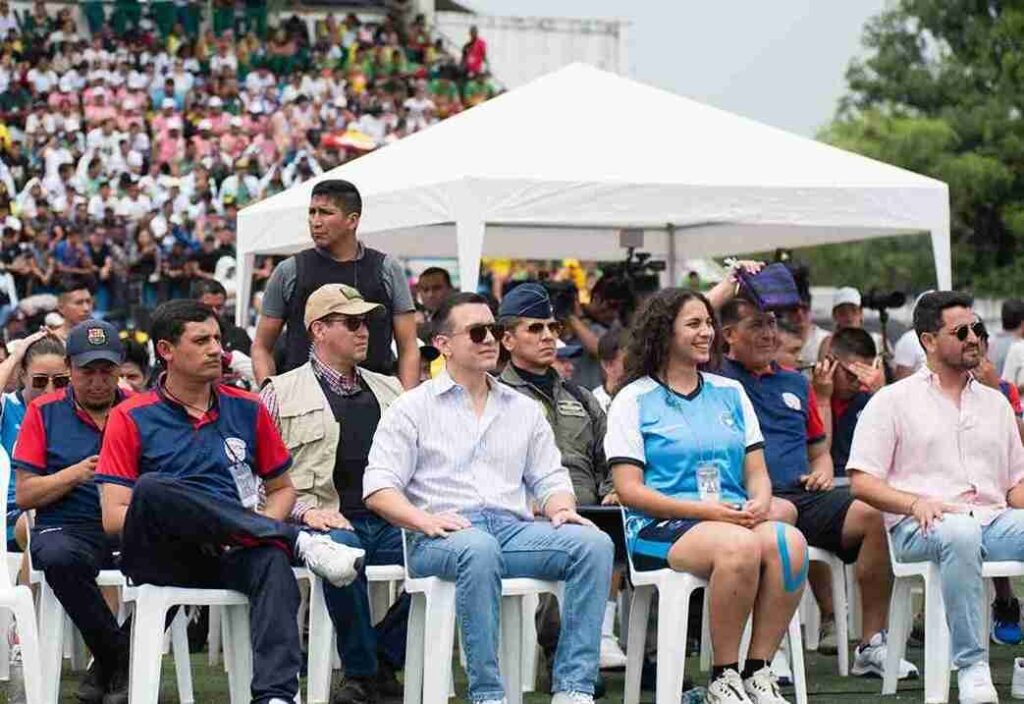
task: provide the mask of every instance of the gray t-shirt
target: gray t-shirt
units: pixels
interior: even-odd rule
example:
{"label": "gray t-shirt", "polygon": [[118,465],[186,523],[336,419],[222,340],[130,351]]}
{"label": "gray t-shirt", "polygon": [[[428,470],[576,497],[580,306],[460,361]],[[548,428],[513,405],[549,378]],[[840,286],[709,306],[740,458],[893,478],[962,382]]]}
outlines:
{"label": "gray t-shirt", "polygon": [[[281,319],[287,318],[288,305],[295,293],[296,288],[297,270],[294,256],[286,259],[277,265],[268,280],[264,293],[262,305],[262,314],[271,317]],[[410,288],[406,282],[404,269],[400,262],[392,256],[385,254],[382,267],[383,283],[391,302],[393,314],[406,313],[416,311]],[[365,251],[363,244],[359,243],[356,261],[363,259]],[[329,258],[328,254],[319,249],[314,250],[322,256]]]}

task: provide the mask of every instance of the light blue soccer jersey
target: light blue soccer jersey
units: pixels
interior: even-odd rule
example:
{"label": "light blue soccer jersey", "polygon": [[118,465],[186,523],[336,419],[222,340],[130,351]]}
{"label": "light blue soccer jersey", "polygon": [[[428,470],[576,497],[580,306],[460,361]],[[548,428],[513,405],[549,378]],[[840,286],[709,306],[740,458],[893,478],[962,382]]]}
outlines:
{"label": "light blue soccer jersey", "polygon": [[[700,466],[715,465],[719,470],[721,501],[729,503],[744,503],[747,499],[744,481],[744,460],[748,452],[763,447],[763,439],[754,409],[741,385],[736,381],[718,375],[701,373],[697,390],[686,396],[676,393],[651,377],[641,378],[624,387],[615,397],[608,412],[605,450],[609,466],[626,463],[643,469],[645,485],[669,497],[684,500],[698,500],[697,471]],[[626,534],[627,544],[632,552],[638,533],[655,519],[633,510],[627,510]]]}

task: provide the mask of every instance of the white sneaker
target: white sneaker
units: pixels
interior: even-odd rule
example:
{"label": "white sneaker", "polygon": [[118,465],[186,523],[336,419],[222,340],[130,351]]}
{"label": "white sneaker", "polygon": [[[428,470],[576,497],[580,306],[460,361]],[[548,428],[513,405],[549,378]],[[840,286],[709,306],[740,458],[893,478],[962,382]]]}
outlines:
{"label": "white sneaker", "polygon": [[627,656],[622,650],[615,636],[611,635],[604,635],[601,640],[600,647],[600,657],[599,666],[601,670],[622,669],[626,667],[627,661]]}
{"label": "white sneaker", "polygon": [[776,678],[770,667],[765,666],[743,681],[744,689],[750,700],[755,704],[788,704],[787,700],[783,698]]}
{"label": "white sneaker", "polygon": [[310,570],[336,587],[343,587],[351,583],[356,577],[363,563],[365,551],[334,542],[328,535],[302,532],[295,545],[299,556]]}
{"label": "white sneaker", "polygon": [[[873,635],[867,645],[858,645],[854,652],[854,658],[851,670],[851,675],[883,678],[887,652],[887,637],[884,631]],[[920,675],[915,665],[904,659],[902,659],[899,668],[898,679],[916,678]]]}
{"label": "white sneaker", "polygon": [[989,666],[987,662],[982,661],[962,668],[958,672],[958,680],[959,700],[960,704],[998,704],[998,695],[992,681]]}
{"label": "white sneaker", "polygon": [[818,652],[824,655],[835,655],[838,651],[838,643],[836,627],[834,617],[826,620],[822,620],[820,626]]}
{"label": "white sneaker", "polygon": [[790,686],[794,683],[788,655],[783,647],[776,651],[770,664],[770,669],[779,684],[783,686]]}
{"label": "white sneaker", "polygon": [[481,700],[473,702],[473,704],[507,704],[507,700],[503,698],[502,699],[490,700]]}
{"label": "white sneaker", "polygon": [[1012,698],[1017,699],[1024,699],[1024,658],[1014,658],[1011,694]]}
{"label": "white sneaker", "polygon": [[569,691],[567,692],[558,692],[554,693],[551,700],[551,704],[594,704],[594,700],[592,695],[577,691]]}
{"label": "white sneaker", "polygon": [[738,672],[732,669],[727,669],[709,685],[706,697],[706,704],[753,704],[745,692],[744,684]]}

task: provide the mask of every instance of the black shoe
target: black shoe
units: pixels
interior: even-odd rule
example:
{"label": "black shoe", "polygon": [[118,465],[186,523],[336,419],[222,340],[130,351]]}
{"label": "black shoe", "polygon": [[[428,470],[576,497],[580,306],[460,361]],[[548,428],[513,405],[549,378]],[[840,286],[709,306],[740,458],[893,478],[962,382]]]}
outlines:
{"label": "black shoe", "polygon": [[106,678],[95,658],[88,668],[84,679],[81,683],[75,695],[77,700],[82,704],[102,704],[106,690]]}
{"label": "black shoe", "polygon": [[378,656],[378,671],[376,681],[377,691],[380,699],[401,699],[404,695],[404,686],[397,678],[397,670],[384,656]]}
{"label": "black shoe", "polygon": [[127,662],[124,662],[114,671],[108,681],[106,693],[103,697],[102,704],[128,704],[129,700],[129,667]]}
{"label": "black shoe", "polygon": [[375,704],[379,701],[378,691],[375,685],[375,677],[346,677],[331,698],[331,704]]}

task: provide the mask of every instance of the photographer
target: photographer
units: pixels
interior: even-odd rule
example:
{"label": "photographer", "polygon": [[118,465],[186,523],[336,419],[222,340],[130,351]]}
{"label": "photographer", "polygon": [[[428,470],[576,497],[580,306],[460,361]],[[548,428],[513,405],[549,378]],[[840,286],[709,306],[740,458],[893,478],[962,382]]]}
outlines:
{"label": "photographer", "polygon": [[[596,283],[590,293],[590,301],[584,306],[576,300],[573,308],[566,321],[572,337],[565,342],[578,342],[584,348],[584,355],[575,362],[575,372],[573,381],[585,388],[594,388],[601,384],[601,370],[598,358],[598,347],[600,338],[611,329],[621,327],[623,311],[631,309],[633,296],[626,281],[618,276],[605,274]],[[555,314],[557,318],[561,312],[556,304]]]}

